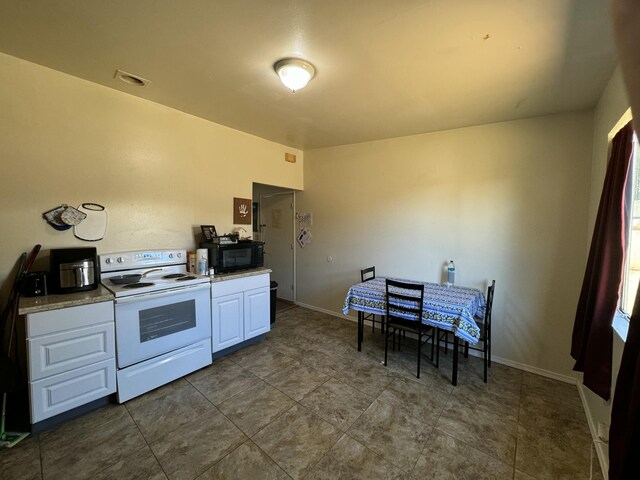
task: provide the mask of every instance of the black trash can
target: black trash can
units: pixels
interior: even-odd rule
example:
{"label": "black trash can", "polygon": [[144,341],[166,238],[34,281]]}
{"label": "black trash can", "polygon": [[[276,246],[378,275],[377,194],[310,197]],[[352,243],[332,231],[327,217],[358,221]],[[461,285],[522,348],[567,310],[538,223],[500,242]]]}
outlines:
{"label": "black trash can", "polygon": [[270,284],[270,323],[272,324],[275,322],[276,310],[277,291],[278,283],[275,281],[271,281]]}

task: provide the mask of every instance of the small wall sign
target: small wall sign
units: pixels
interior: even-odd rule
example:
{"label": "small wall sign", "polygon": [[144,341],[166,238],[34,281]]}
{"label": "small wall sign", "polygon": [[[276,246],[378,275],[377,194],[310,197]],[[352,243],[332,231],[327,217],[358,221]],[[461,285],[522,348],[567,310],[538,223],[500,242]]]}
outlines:
{"label": "small wall sign", "polygon": [[252,222],[251,218],[252,204],[252,199],[234,198],[234,206],[233,223],[242,225],[243,224],[251,224]]}
{"label": "small wall sign", "polygon": [[312,236],[310,230],[307,228],[301,228],[299,233],[297,237],[297,240],[300,246],[303,248],[311,242]]}

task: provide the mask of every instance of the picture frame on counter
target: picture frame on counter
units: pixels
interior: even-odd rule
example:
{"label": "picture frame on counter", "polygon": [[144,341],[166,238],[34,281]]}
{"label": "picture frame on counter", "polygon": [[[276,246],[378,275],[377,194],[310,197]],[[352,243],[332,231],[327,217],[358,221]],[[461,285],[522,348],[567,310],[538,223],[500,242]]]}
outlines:
{"label": "picture frame on counter", "polygon": [[209,242],[213,242],[213,238],[217,237],[217,234],[216,229],[214,225],[201,225],[201,229],[202,233],[203,241]]}

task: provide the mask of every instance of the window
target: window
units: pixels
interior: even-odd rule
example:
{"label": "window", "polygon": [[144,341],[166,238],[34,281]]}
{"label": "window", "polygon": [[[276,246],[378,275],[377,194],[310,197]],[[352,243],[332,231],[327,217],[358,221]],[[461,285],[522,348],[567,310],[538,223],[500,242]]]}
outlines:
{"label": "window", "polygon": [[629,184],[631,188],[630,208],[629,209],[627,248],[625,259],[625,267],[622,288],[621,310],[626,314],[631,315],[636,297],[636,291],[640,282],[640,149],[637,134],[633,137],[633,157],[631,165]]}

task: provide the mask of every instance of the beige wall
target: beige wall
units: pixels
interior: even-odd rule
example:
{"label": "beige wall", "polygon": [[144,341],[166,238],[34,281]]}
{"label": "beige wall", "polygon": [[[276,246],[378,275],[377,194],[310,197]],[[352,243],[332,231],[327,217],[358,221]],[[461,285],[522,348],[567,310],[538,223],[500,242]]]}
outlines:
{"label": "beige wall", "polygon": [[340,312],[348,286],[359,280],[359,269],[375,264],[378,274],[438,282],[442,280],[442,268],[447,259],[455,259],[459,284],[485,289],[487,281],[495,278],[497,286],[494,308],[494,355],[506,360],[569,376],[572,364],[569,355],[571,332],[585,261],[593,119],[591,111],[515,121],[305,152],[305,190],[298,195],[297,211],[313,213],[312,244],[298,251],[298,301],[334,312]]}
{"label": "beige wall", "polygon": [[[215,224],[220,233],[232,230],[233,197],[251,198],[253,182],[298,189],[303,187],[303,152],[203,120],[187,114],[0,53],[0,196],[2,207],[0,214],[0,284],[4,282],[20,253],[41,242],[43,248],[96,245],[99,252],[145,248],[194,248],[194,233],[201,224]],[[106,206],[110,214],[109,229],[104,240],[92,244],[74,238],[72,231],[58,232],[46,224],[40,214],[62,203],[77,205],[83,202],[96,202]],[[299,161],[294,164],[284,161],[284,151],[295,153]]]}

